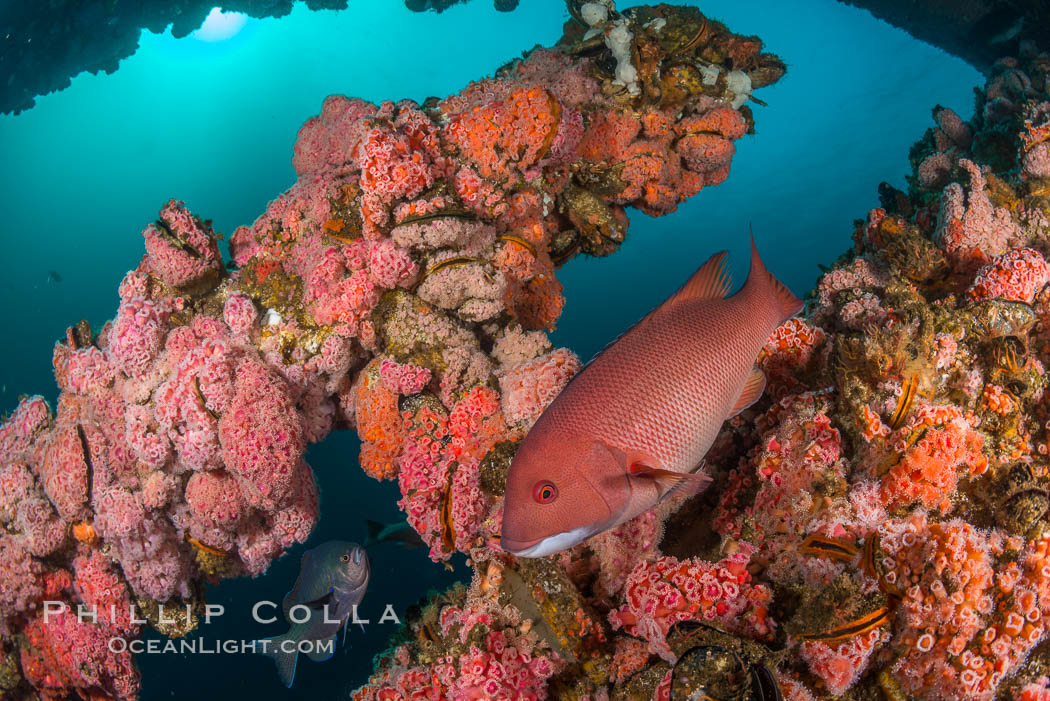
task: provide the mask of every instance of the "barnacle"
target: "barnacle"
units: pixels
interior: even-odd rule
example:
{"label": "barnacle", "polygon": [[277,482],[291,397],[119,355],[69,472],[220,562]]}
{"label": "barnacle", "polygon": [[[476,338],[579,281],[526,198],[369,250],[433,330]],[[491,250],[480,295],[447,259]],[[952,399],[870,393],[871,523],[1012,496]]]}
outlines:
{"label": "barnacle", "polygon": [[[892,623],[894,612],[901,597],[898,588],[886,579],[880,556],[879,537],[876,531],[864,541],[863,549],[859,550],[855,544],[847,540],[818,535],[810,535],[804,541],[800,549],[801,554],[814,557],[823,557],[851,564],[859,552],[862,573],[878,581],[880,589],[885,596],[883,602],[868,606],[861,614],[817,631],[800,632],[796,635],[800,640],[833,644],[864,634]],[[839,587],[828,587],[827,592],[833,597],[842,590],[841,582]]]}
{"label": "barnacle", "polygon": [[199,624],[199,617],[205,614],[205,601],[202,588],[196,585],[187,600],[174,599],[164,602],[158,602],[145,598],[139,598],[136,603],[136,613],[140,614],[156,631],[170,638],[183,637],[196,630]]}
{"label": "barnacle", "polygon": [[527,581],[516,568],[501,568],[500,574],[499,591],[502,600],[510,602],[520,610],[533,624],[531,628],[555,650],[568,655],[572,654],[572,648],[568,644],[568,639],[558,635],[551,626],[551,622],[546,618],[537,602]]}
{"label": "barnacle", "polygon": [[915,395],[918,384],[918,374],[913,372],[904,382],[901,393],[894,411],[888,423],[889,427],[894,430],[899,428],[909,411]]}
{"label": "barnacle", "polygon": [[1000,299],[990,299],[971,306],[968,311],[972,326],[979,336],[985,338],[994,338],[1008,336],[1026,337],[1037,319],[1035,310],[1027,303]]}
{"label": "barnacle", "polygon": [[497,595],[503,579],[504,566],[495,560],[490,560],[484,570],[484,574],[481,577],[479,587],[482,594],[488,596],[493,596]]}
{"label": "barnacle", "polygon": [[329,238],[345,244],[350,243],[360,238],[363,233],[363,222],[360,211],[360,204],[361,187],[356,181],[344,182],[329,200],[331,208],[330,215],[322,228],[322,233]]}
{"label": "barnacle", "polygon": [[90,324],[87,320],[82,319],[73,326],[67,329],[67,345],[74,349],[86,348],[93,344],[93,336]]}
{"label": "barnacle", "polygon": [[[668,643],[677,656],[677,662],[673,665],[667,690],[671,699],[705,698],[756,701],[783,701],[782,691],[771,670],[779,667],[783,656],[760,643],[733,635],[713,622],[687,620],[674,625],[668,634]],[[656,664],[653,668],[665,670],[665,664]],[[641,698],[638,693],[621,698]],[[651,698],[655,694],[651,691],[644,698]]]}
{"label": "barnacle", "polygon": [[863,380],[870,382],[889,375],[902,375],[918,356],[914,344],[918,327],[918,323],[898,323],[891,327],[870,325],[859,335],[845,338],[839,346],[836,355],[836,364],[841,375],[854,375]]}
{"label": "barnacle", "polygon": [[923,285],[928,290],[935,286],[939,288],[944,281],[949,271],[947,262],[941,250],[919,232],[918,227],[910,223],[901,216],[888,215],[875,228],[865,231],[868,241],[896,274],[914,283]]}
{"label": "barnacle", "polygon": [[992,360],[998,366],[1014,374],[1021,372],[1028,360],[1028,350],[1026,341],[1021,337],[1010,335],[997,338],[991,349]]}
{"label": "barnacle", "polygon": [[193,548],[193,553],[196,564],[200,571],[209,575],[222,577],[231,575],[237,571],[236,558],[231,558],[229,553],[205,544],[187,533],[185,539]]}
{"label": "barnacle", "polygon": [[602,256],[612,254],[623,241],[626,230],[626,221],[608,203],[591,191],[575,185],[569,185],[559,198],[559,211],[566,215],[579,233],[581,246],[589,255]]}
{"label": "barnacle", "polygon": [[480,470],[480,480],[482,489],[495,496],[500,496],[504,494],[507,476],[511,463],[520,443],[515,441],[502,441],[495,444],[481,461]]}
{"label": "barnacle", "polygon": [[1041,535],[1038,531],[1045,527],[1050,506],[1050,484],[1044,475],[1037,476],[1030,463],[1020,462],[1011,467],[1001,481],[1002,495],[995,513],[997,521],[1009,532],[1031,538]]}
{"label": "barnacle", "polygon": [[693,61],[687,60],[674,60],[661,67],[660,82],[661,97],[660,107],[665,108],[684,102],[692,96],[702,94],[705,88],[703,74]]}
{"label": "barnacle", "polygon": [[731,650],[717,645],[698,645],[688,650],[681,655],[672,670],[670,696],[673,699],[702,698],[706,697],[728,701],[744,701],[751,696],[752,676],[747,666],[740,656]]}

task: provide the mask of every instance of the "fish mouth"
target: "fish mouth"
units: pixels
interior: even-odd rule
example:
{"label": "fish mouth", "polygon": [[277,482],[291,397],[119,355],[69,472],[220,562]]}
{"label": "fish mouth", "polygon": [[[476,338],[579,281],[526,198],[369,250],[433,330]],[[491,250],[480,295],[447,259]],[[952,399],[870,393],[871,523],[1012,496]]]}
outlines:
{"label": "fish mouth", "polygon": [[505,551],[519,557],[532,558],[542,557],[568,549],[580,543],[601,530],[592,526],[585,526],[542,538],[526,541],[515,541],[502,537],[499,546]]}

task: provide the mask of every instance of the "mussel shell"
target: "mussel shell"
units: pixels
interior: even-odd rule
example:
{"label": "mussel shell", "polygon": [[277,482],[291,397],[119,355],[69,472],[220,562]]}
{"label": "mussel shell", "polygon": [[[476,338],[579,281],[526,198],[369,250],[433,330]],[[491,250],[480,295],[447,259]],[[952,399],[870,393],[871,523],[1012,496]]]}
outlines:
{"label": "mussel shell", "polygon": [[517,451],[519,443],[512,441],[502,441],[495,444],[483,458],[480,465],[480,486],[485,492],[494,496],[501,496],[505,494],[506,481],[510,465]]}
{"label": "mussel shell", "polygon": [[604,42],[604,36],[601,32],[586,39],[580,39],[566,49],[566,53],[572,56],[594,54],[606,48]]}
{"label": "mussel shell", "polygon": [[1005,348],[1009,348],[1015,353],[1020,356],[1027,354],[1028,350],[1025,338],[1014,335],[1009,335],[1002,338],[1001,343]]}
{"label": "mussel shell", "polygon": [[759,58],[757,67],[748,72],[752,82],[752,89],[755,90],[772,84],[778,81],[786,72],[786,65],[777,57],[770,54],[762,54]]}
{"label": "mussel shell", "polygon": [[616,76],[617,61],[610,51],[605,51],[597,56],[594,60],[593,65],[597,72],[605,79],[611,80]]}
{"label": "mussel shell", "polygon": [[551,237],[548,247],[548,253],[555,266],[561,265],[580,249],[580,234],[574,229],[566,229],[554,233]]}
{"label": "mussel shell", "polygon": [[1004,505],[1000,520],[1005,528],[1012,533],[1020,535],[1026,535],[1042,521],[1046,519],[1047,513],[1050,508],[1050,499],[1045,491],[1037,490],[1028,490],[1010,497]]}
{"label": "mussel shell", "polygon": [[93,343],[93,334],[89,322],[82,318],[78,323],[71,328],[71,335],[76,349],[90,347]]}
{"label": "mussel shell", "polygon": [[997,299],[990,299],[977,304],[970,308],[975,322],[988,336],[1025,336],[1036,320],[1035,310],[1027,303]]}
{"label": "mussel shell", "polygon": [[685,701],[696,696],[697,692],[716,701],[744,701],[750,697],[752,686],[752,675],[747,666],[738,654],[722,646],[716,645],[700,645],[689,649],[681,655],[672,670],[670,689],[670,701]]}
{"label": "mussel shell", "polygon": [[724,632],[720,629],[695,620],[688,619],[672,625],[668,635],[679,633],[686,637],[696,633],[702,629],[711,630],[718,632]]}
{"label": "mussel shell", "polygon": [[1030,486],[1037,481],[1030,465],[1023,462],[1019,462],[1011,467],[1007,475],[1006,481],[1007,493],[1011,495],[1020,490]]}
{"label": "mussel shell", "polygon": [[756,701],[783,701],[784,698],[778,683],[770,670],[763,664],[759,663],[751,666],[752,684],[753,694],[752,698]]}

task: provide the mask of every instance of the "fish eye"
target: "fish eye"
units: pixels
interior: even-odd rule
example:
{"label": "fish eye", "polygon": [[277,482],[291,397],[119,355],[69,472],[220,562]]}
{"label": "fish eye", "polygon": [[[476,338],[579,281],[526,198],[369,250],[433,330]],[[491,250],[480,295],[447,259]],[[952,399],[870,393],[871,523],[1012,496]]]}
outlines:
{"label": "fish eye", "polygon": [[351,559],[350,558],[349,554],[344,553],[341,557],[342,562],[347,562]]}
{"label": "fish eye", "polygon": [[549,481],[540,481],[535,486],[533,491],[535,500],[540,503],[546,504],[551,502],[557,497],[557,490],[554,484]]}

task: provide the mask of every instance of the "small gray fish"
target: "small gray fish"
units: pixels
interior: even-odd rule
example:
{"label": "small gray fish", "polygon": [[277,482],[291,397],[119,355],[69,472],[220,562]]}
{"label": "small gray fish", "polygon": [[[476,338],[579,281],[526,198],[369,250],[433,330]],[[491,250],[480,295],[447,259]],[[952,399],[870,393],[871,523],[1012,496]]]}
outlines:
{"label": "small gray fish", "polygon": [[389,542],[397,544],[404,548],[428,547],[420,535],[405,521],[389,524],[385,524],[375,521],[366,519],[365,522],[368,532],[364,545],[365,549],[381,543]]}
{"label": "small gray fish", "polygon": [[[305,553],[302,558],[300,573],[293,587],[284,598],[282,606],[285,619],[292,625],[285,634],[256,642],[255,650],[273,658],[282,681],[286,687],[292,687],[300,645],[305,641],[312,647],[305,652],[315,662],[325,661],[334,654],[334,639],[340,627],[346,627],[356,605],[360,603],[366,591],[370,574],[370,563],[364,548],[358,544],[344,541],[328,541]],[[294,606],[306,606],[306,612],[301,608],[291,611]]]}
{"label": "small gray fish", "polygon": [[50,283],[61,283],[63,279],[61,275],[58,271],[54,270],[47,270],[47,281]]}
{"label": "small gray fish", "polygon": [[974,41],[992,47],[1012,41],[1020,35],[1024,27],[1024,15],[1017,12],[1010,4],[1002,3],[988,3],[993,7],[973,23],[965,38],[969,41]]}
{"label": "small gray fish", "polygon": [[989,45],[1005,43],[1014,39],[1020,34],[1024,27],[1025,18],[1023,15],[1018,17],[1009,25],[989,39]]}

